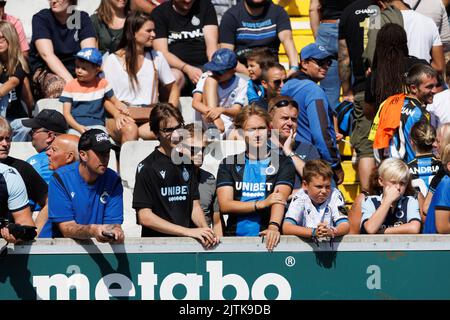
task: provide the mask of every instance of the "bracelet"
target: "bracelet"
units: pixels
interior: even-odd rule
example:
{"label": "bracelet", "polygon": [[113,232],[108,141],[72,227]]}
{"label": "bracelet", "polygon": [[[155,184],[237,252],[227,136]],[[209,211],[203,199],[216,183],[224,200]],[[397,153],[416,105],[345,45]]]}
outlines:
{"label": "bracelet", "polygon": [[183,72],[185,71],[183,71],[184,69],[187,65],[187,63],[185,63],[181,68],[180,70]]}
{"label": "bracelet", "polygon": [[314,238],[316,235],[316,228],[312,228],[312,233],[311,237]]}
{"label": "bracelet", "polygon": [[258,211],[257,204],[258,200],[254,202],[254,210],[255,212]]}
{"label": "bracelet", "polygon": [[277,227],[278,229],[279,232],[281,227],[279,223],[274,221],[270,221],[269,224],[269,225],[273,225]]}
{"label": "bracelet", "polygon": [[291,158],[297,155],[296,154],[296,153],[292,151],[292,152],[287,156]]}
{"label": "bracelet", "polygon": [[299,71],[299,67],[297,66],[290,66],[290,70]]}

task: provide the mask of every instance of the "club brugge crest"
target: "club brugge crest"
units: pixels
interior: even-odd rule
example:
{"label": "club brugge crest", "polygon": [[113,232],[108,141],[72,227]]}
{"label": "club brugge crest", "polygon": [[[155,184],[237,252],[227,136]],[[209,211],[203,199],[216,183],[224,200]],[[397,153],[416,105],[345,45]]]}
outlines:
{"label": "club brugge crest", "polygon": [[265,171],[266,175],[271,175],[275,174],[276,170],[276,168],[272,165],[271,165],[267,167]]}
{"label": "club brugge crest", "polygon": [[183,179],[187,182],[189,179],[189,173],[185,167],[183,169],[183,174],[182,172]]}

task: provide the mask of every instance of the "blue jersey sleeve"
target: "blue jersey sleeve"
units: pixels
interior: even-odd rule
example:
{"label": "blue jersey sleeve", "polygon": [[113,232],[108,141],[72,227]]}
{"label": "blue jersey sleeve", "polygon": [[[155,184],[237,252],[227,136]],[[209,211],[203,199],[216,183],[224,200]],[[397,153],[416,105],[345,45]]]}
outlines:
{"label": "blue jersey sleeve", "polygon": [[330,165],[334,168],[338,166],[340,162],[340,156],[336,144],[336,140],[334,127],[331,116],[328,112],[329,106],[325,93],[318,87],[311,88],[316,92],[310,92],[306,100],[306,111],[310,124],[309,130],[311,132],[313,143],[317,148],[320,154],[322,159],[330,163]]}
{"label": "blue jersey sleeve", "polygon": [[114,188],[113,187],[112,193],[107,203],[105,210],[103,222],[105,224],[123,224],[123,188],[121,183],[120,178],[117,177]]}
{"label": "blue jersey sleeve", "polygon": [[[249,80],[248,83],[247,89],[247,93],[248,103],[251,104],[251,103],[259,101],[261,98],[262,97],[258,94],[258,90],[261,90],[261,89],[258,85],[253,82],[253,80]],[[262,96],[264,96],[264,92],[262,91]]]}
{"label": "blue jersey sleeve", "polygon": [[49,187],[48,200],[48,208],[49,212],[48,215],[50,220],[57,223],[59,222],[74,221],[75,217],[73,205],[67,190],[53,175],[50,179]]}
{"label": "blue jersey sleeve", "polygon": [[438,210],[450,211],[450,179],[448,178],[446,179],[441,181],[437,188],[432,200],[433,201],[434,199],[435,205],[435,209]]}

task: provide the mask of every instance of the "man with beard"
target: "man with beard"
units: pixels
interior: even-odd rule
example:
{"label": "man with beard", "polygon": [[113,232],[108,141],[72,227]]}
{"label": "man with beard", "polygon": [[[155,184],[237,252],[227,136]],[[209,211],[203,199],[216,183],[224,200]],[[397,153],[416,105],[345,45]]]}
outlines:
{"label": "man with beard", "polygon": [[284,47],[289,60],[290,69],[287,76],[289,76],[298,70],[298,63],[297,50],[293,41],[291,25],[287,12],[280,6],[274,4],[268,0],[245,0],[239,2],[225,13],[222,18],[219,29],[219,42],[221,48],[228,48],[236,51],[239,61],[237,72],[247,74],[249,72],[243,64],[246,64],[246,55],[252,48],[261,47],[269,47],[275,56],[277,56],[281,41]]}
{"label": "man with beard", "polygon": [[325,93],[317,83],[325,78],[329,67],[332,63],[331,54],[325,50],[322,46],[312,43],[303,48],[300,54],[301,64],[301,71],[292,77],[282,88],[281,94],[292,97],[297,103],[299,107],[298,123],[296,140],[309,143],[317,147],[321,158],[329,163],[334,171],[336,184],[343,183],[344,173],[342,169],[340,156],[336,141],[336,134],[333,121],[333,112]]}

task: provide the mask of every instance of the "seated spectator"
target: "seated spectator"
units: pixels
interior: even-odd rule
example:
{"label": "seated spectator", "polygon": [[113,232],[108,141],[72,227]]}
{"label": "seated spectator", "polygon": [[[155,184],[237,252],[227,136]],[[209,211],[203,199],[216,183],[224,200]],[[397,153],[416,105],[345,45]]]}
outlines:
{"label": "seated spectator", "polygon": [[231,156],[223,160],[218,169],[217,186],[217,194],[221,215],[228,214],[227,226],[225,232],[226,236],[266,236],[266,247],[269,251],[273,250],[280,240],[281,228],[286,201],[291,193],[294,183],[295,169],[291,159],[280,153],[277,147],[268,148],[268,131],[270,127],[270,116],[266,111],[259,107],[253,105],[243,108],[236,118],[236,122],[242,128],[246,149],[242,154]]}
{"label": "seated spectator", "polygon": [[13,25],[17,33],[22,53],[25,57],[28,57],[28,53],[30,48],[27,39],[23,26],[23,25],[19,19],[6,13],[5,11],[5,7],[7,3],[7,0],[4,0],[0,1],[0,20],[6,21]]}
{"label": "seated spectator", "polygon": [[237,72],[247,74],[246,61],[246,54],[256,47],[269,47],[272,51],[275,57],[277,57],[281,41],[289,60],[289,66],[288,77],[299,70],[297,51],[293,39],[291,25],[289,17],[285,9],[269,0],[247,0],[240,1],[223,15],[220,25],[219,42],[221,48],[227,48],[235,51],[238,57],[239,63],[237,67]]}
{"label": "seated spectator", "polygon": [[[0,21],[0,63],[3,65],[0,77],[0,116],[5,117],[13,128],[13,141],[28,141],[28,130],[22,127],[19,118],[28,117],[31,113],[33,106],[33,101],[30,89],[25,84],[29,70],[28,65],[25,58],[20,50],[18,37],[15,29],[8,21]],[[22,103],[22,99],[27,103]]]}
{"label": "seated spectator", "polygon": [[101,0],[99,7],[94,14],[90,16],[93,27],[96,33],[97,47],[103,55],[115,52],[118,48],[119,43],[122,37],[124,24],[130,9],[130,4],[129,0]]}
{"label": "seated spectator", "polygon": [[286,77],[286,72],[283,66],[277,62],[273,63],[267,63],[264,67],[262,71],[261,80],[261,84],[263,87],[265,93],[263,97],[256,103],[267,110],[268,110],[268,102],[276,96],[281,94],[281,90],[284,84]]}
{"label": "seated spectator", "polygon": [[177,149],[181,149],[185,158],[187,158],[185,163],[192,163],[194,166],[195,175],[198,180],[198,184],[200,199],[200,204],[205,216],[206,224],[212,228],[217,238],[220,239],[223,235],[223,228],[224,222],[220,214],[216,193],[216,179],[213,174],[201,168],[204,158],[206,146],[206,138],[201,127],[197,127],[192,123],[183,127],[187,135],[177,147]]}
{"label": "seated spectator", "polygon": [[150,118],[150,125],[161,145],[138,165],[132,205],[137,214],[137,223],[142,225],[141,237],[181,236],[190,237],[196,239],[205,247],[217,245],[218,239],[214,232],[207,224],[199,199],[198,181],[192,164],[174,163],[173,150],[176,146],[176,138],[180,136],[177,130],[183,128],[183,120],[180,110],[171,105],[166,103],[159,103],[153,108]]}
{"label": "seated spectator", "polygon": [[32,144],[38,154],[32,156],[27,160],[48,184],[53,173],[53,171],[49,169],[49,160],[46,152],[57,135],[65,133],[67,129],[67,124],[63,115],[56,110],[44,109],[35,117],[30,119],[22,120],[23,126],[31,128],[31,134]]}
{"label": "seated spectator", "polygon": [[429,208],[424,228],[423,233],[433,234],[437,233],[442,234],[450,234],[450,192],[449,194],[450,186],[450,143],[443,150],[441,158],[442,164],[446,173],[446,174],[439,183],[433,195]]}
{"label": "seated spectator", "polygon": [[262,77],[262,71],[266,64],[270,62],[276,62],[276,58],[270,50],[270,49],[264,47],[262,48],[256,48],[251,51],[247,56],[247,66],[248,74],[250,78],[248,82],[247,96],[249,105],[256,102],[265,97],[265,93],[264,88],[261,83]]}
{"label": "seated spectator", "polygon": [[286,96],[278,96],[270,100],[269,107],[269,113],[271,117],[271,128],[272,130],[270,144],[277,146],[283,151],[284,155],[291,158],[294,164],[296,171],[296,177],[294,191],[295,193],[300,186],[303,174],[303,168],[306,161],[320,159],[320,156],[317,150],[313,145],[303,142],[295,140],[295,136],[297,132],[297,128],[298,106],[296,101]]}
{"label": "seated spectator", "polygon": [[167,1],[159,6],[151,13],[155,23],[156,38],[154,42],[155,49],[162,52],[167,60],[175,77],[177,84],[180,89],[183,96],[190,96],[204,71],[202,66],[209,61],[214,53],[218,48],[218,27],[217,16],[213,6],[210,0],[174,0]]}
{"label": "seated spectator", "polygon": [[411,196],[406,196],[405,193],[410,182],[410,176],[408,167],[402,160],[390,158],[383,161],[379,168],[379,182],[383,189],[383,194],[379,196],[369,196],[364,202],[362,206],[361,233],[374,234],[378,233],[391,234],[416,234],[420,232],[421,224],[421,219],[419,211],[419,205],[417,199]]}
{"label": "seated spectator", "polygon": [[232,128],[233,120],[245,104],[247,85],[246,81],[235,74],[236,70],[237,61],[235,53],[228,49],[219,49],[214,54],[211,61],[203,67],[208,71],[203,73],[193,93],[193,100],[192,105],[196,112],[196,121],[203,121],[204,127],[208,128],[209,126],[213,125],[222,132],[229,133]]}
{"label": "seated spectator", "polygon": [[101,69],[102,61],[101,53],[95,48],[84,48],[76,54],[76,78],[66,84],[64,90],[59,99],[63,104],[63,114],[70,128],[68,133],[79,135],[90,129],[95,128],[102,130],[106,132],[105,123],[105,115],[104,104],[105,100],[112,102],[106,105],[110,114],[114,114],[118,112],[128,117],[130,113],[126,106],[118,100],[107,80],[98,76]]}
{"label": "seated spectator", "polygon": [[425,122],[417,122],[411,129],[411,133],[410,137],[413,149],[416,155],[414,159],[408,163],[408,165],[412,180],[412,186],[425,198],[428,191],[430,182],[439,169],[440,167],[440,161],[435,158],[432,151],[436,136],[436,130],[429,124]]}
{"label": "seated spectator", "polygon": [[301,71],[297,73],[286,82],[281,90],[281,94],[292,97],[297,103],[299,107],[298,121],[296,140],[309,143],[316,146],[322,159],[329,163],[335,173],[335,180],[337,184],[342,183],[344,178],[339,151],[336,142],[336,130],[333,117],[334,113],[323,90],[317,83],[326,76],[327,71],[331,62],[331,54],[327,52],[324,48],[313,43],[303,48],[300,54],[301,62]]}
{"label": "seated spectator", "polygon": [[406,80],[408,95],[401,93],[389,97],[380,106],[377,114],[375,117],[369,136],[369,140],[375,141],[373,145],[375,158],[379,162],[388,157],[392,157],[403,160],[407,163],[414,159],[415,153],[408,138],[410,134],[412,126],[418,122],[423,122],[430,123],[430,115],[426,109],[426,105],[433,102],[433,97],[436,92],[437,78],[437,74],[435,70],[428,65],[422,64],[415,64],[409,71]]}
{"label": "seated spectator", "polygon": [[[1,184],[3,201],[1,201],[0,210],[0,218],[7,219],[14,223],[26,226],[34,227],[35,225],[33,221],[30,209],[28,205],[28,196],[24,182],[17,170],[0,162],[0,176],[3,183]],[[21,240],[15,238],[9,231],[8,227],[2,227],[0,231],[1,236],[9,243],[17,243]]]}
{"label": "seated spectator", "polygon": [[[106,126],[113,139],[122,144],[127,141],[138,140],[139,137],[143,139],[154,139],[155,136],[150,129],[148,122],[151,109],[150,105],[159,101],[159,81],[165,91],[169,93],[168,102],[178,107],[179,97],[179,91],[167,62],[162,53],[152,49],[153,40],[155,36],[155,26],[151,17],[143,13],[133,12],[127,17],[124,28],[125,31],[121,40],[118,51],[108,56],[105,60],[103,66],[105,77],[111,85],[117,98],[129,106],[130,117],[118,112],[109,115],[113,118],[107,118]],[[115,109],[104,106],[110,112]]]}
{"label": "seated spectator", "polygon": [[337,188],[332,188],[331,183],[333,171],[327,162],[323,160],[314,160],[306,162],[304,167],[302,189],[295,194],[284,219],[283,230],[283,234],[288,235],[294,235],[306,238],[334,238],[338,236],[343,236],[349,232],[349,224],[347,216],[342,213],[345,209],[345,202],[341,193]]}
{"label": "seated spectator", "polygon": [[112,146],[106,133],[98,129],[91,129],[81,135],[78,146],[80,161],[62,167],[56,170],[49,183],[49,220],[53,225],[53,237],[62,237],[78,239],[96,238],[98,242],[107,242],[120,243],[124,241],[124,235],[121,225],[123,221],[123,189],[120,177],[111,169],[107,167]]}
{"label": "seated spectator", "polygon": [[[62,92],[65,84],[72,80],[75,75],[75,60],[74,55],[83,48],[96,46],[95,32],[87,12],[70,10],[77,4],[77,0],[50,0],[50,9],[43,9],[34,15],[32,21],[32,36],[30,54],[31,76],[37,99],[44,98],[58,98]],[[77,23],[74,25],[74,16]]]}
{"label": "seated spectator", "polygon": [[359,234],[360,230],[362,214],[362,206],[367,197],[373,195],[381,195],[383,190],[379,183],[379,179],[378,168],[374,167],[369,177],[369,184],[367,190],[361,190],[361,193],[358,194],[355,199],[348,214],[349,223],[350,227],[349,234]]}

